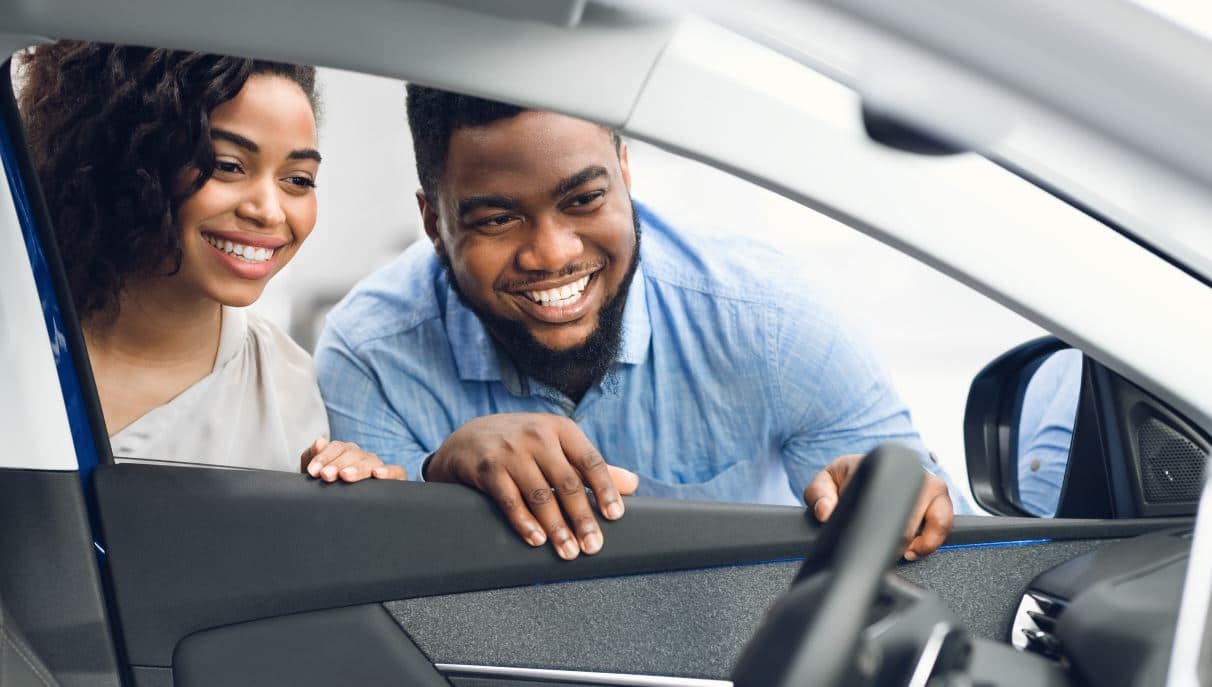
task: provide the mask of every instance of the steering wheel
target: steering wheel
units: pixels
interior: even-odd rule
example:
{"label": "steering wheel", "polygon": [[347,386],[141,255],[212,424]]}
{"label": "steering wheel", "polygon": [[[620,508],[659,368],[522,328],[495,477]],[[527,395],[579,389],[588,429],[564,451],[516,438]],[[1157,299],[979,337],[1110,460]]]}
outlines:
{"label": "steering wheel", "polygon": [[889,442],[867,454],[841,496],[835,511],[820,531],[789,590],[775,602],[735,666],[731,678],[736,687],[800,687],[806,685],[837,686],[855,681],[856,651],[871,610],[879,598],[884,575],[893,566],[903,544],[904,527],[921,486],[924,473],[916,453],[906,447]]}

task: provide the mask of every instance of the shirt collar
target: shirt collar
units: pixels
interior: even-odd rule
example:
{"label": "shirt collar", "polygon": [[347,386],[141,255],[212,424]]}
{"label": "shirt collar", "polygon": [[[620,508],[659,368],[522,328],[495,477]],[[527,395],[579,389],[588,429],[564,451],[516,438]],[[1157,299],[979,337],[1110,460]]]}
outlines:
{"label": "shirt collar", "polygon": [[[517,372],[499,351],[476,314],[464,305],[451,286],[448,275],[443,274],[446,289],[445,326],[460,379],[466,381],[509,381],[514,387],[521,383]],[[623,364],[639,365],[646,361],[651,335],[651,325],[647,306],[642,263],[633,276],[624,308],[622,340],[616,361]]]}
{"label": "shirt collar", "polygon": [[646,361],[651,337],[651,323],[646,298],[646,284],[641,263],[635,271],[628,293],[623,316],[623,324],[622,339],[617,361],[624,364],[640,365]]}

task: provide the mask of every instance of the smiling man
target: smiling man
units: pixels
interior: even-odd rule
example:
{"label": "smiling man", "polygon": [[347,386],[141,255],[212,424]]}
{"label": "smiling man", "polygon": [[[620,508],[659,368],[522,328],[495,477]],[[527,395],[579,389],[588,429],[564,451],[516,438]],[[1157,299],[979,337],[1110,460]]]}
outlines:
{"label": "smiling man", "polygon": [[609,520],[623,516],[621,493],[752,502],[810,504],[819,519],[828,517],[862,454],[889,439],[909,444],[923,457],[924,485],[906,534],[907,558],[936,550],[952,526],[953,508],[949,492],[877,362],[784,259],[752,242],[710,240],[676,230],[631,199],[627,148],[613,132],[585,121],[410,85],[407,107],[421,185],[418,200],[427,238],[357,286],[331,313],[317,349],[317,369],[334,437],[353,442],[427,480],[464,482],[490,494],[522,537],[536,547],[549,541],[563,559],[600,550],[604,541],[585,487]]}

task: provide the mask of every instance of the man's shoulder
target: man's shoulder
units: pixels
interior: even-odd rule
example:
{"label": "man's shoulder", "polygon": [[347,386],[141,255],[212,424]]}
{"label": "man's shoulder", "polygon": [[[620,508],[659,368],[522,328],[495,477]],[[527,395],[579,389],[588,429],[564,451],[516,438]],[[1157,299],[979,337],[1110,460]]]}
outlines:
{"label": "man's shoulder", "polygon": [[375,271],[356,284],[345,297],[332,308],[326,319],[325,330],[335,330],[346,343],[354,348],[377,339],[404,334],[430,321],[442,318],[442,303],[445,298],[445,281],[441,267],[430,245],[424,241],[417,241],[391,262]]}
{"label": "man's shoulder", "polygon": [[814,307],[819,304],[820,290],[814,282],[809,271],[763,241],[743,236],[716,236],[684,230],[658,216],[646,207],[640,206],[639,211],[644,231],[641,240],[645,278],[660,288],[698,292],[706,297],[782,307],[794,302]]}

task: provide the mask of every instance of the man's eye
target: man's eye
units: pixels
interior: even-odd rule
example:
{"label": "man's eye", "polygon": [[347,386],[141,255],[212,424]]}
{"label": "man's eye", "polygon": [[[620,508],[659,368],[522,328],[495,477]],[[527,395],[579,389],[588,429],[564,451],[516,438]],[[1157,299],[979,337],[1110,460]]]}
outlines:
{"label": "man's eye", "polygon": [[567,207],[581,207],[588,206],[604,196],[605,191],[599,190],[576,196],[570,200]]}
{"label": "man's eye", "polygon": [[500,231],[508,228],[516,221],[516,217],[511,215],[498,215],[475,222],[475,226],[479,229],[490,232],[495,231]]}

